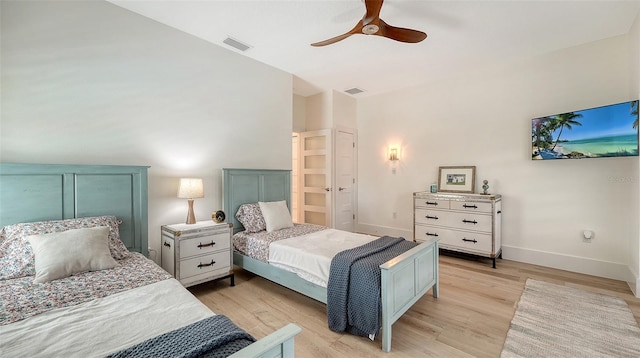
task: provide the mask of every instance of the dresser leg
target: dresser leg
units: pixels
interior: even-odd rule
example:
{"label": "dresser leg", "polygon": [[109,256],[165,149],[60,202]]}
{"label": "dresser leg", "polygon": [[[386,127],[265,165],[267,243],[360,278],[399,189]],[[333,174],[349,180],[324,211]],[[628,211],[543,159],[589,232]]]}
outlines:
{"label": "dresser leg", "polygon": [[493,267],[495,270],[496,266],[496,259],[494,256],[493,261]]}
{"label": "dresser leg", "polygon": [[230,276],[230,285],[231,287],[235,286],[235,278],[233,272]]}

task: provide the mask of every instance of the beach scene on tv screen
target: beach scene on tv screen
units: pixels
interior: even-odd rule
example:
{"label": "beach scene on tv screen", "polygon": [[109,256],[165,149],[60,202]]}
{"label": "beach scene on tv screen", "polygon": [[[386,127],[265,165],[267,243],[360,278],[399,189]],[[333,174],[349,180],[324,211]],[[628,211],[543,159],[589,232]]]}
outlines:
{"label": "beach scene on tv screen", "polygon": [[532,159],[536,160],[555,159],[572,159],[606,157],[638,156],[638,100],[616,104],[532,119]]}

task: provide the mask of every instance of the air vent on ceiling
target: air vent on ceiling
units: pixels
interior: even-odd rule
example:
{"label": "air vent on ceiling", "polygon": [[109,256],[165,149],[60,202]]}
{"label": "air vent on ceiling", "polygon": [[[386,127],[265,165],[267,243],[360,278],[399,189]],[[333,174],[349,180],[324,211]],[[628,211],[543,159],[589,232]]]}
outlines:
{"label": "air vent on ceiling", "polygon": [[365,91],[359,88],[355,87],[347,90],[345,90],[345,92],[353,95],[358,94],[363,92]]}
{"label": "air vent on ceiling", "polygon": [[228,37],[222,42],[234,48],[244,52],[245,51],[251,48],[252,47],[248,45],[230,37]]}

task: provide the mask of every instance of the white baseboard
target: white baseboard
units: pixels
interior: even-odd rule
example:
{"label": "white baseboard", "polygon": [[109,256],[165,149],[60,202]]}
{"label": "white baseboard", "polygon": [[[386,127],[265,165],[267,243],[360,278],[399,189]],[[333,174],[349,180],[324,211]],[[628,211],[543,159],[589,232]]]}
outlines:
{"label": "white baseboard", "polygon": [[[502,257],[506,259],[574,272],[618,280],[627,282],[634,295],[640,298],[640,276],[636,273],[628,266],[623,264],[549,252],[503,245],[502,248]],[[370,224],[358,224],[357,231],[363,233],[378,236],[382,236],[387,235],[397,237],[403,237],[409,240],[413,240],[413,231],[404,229]]]}
{"label": "white baseboard", "polygon": [[533,264],[601,277],[630,282],[631,276],[630,268],[626,265],[622,264],[575,256],[522,248],[503,245],[503,258],[511,260]]}

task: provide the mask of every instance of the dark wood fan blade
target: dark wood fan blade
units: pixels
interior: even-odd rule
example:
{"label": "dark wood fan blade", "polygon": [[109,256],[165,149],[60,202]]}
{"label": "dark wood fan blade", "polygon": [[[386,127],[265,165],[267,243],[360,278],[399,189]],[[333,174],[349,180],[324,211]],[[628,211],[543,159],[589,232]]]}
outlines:
{"label": "dark wood fan blade", "polygon": [[420,42],[427,38],[427,34],[421,31],[411,29],[395,27],[387,24],[381,19],[379,20],[380,26],[380,31],[375,35],[383,36],[397,41],[409,43],[415,43]]}
{"label": "dark wood fan blade", "polygon": [[361,33],[362,26],[361,22],[358,22],[354,28],[348,32],[344,34],[319,42],[313,43],[310,45],[316,47],[329,45],[337,42],[347,38],[348,37],[354,34],[358,34]]}
{"label": "dark wood fan blade", "polygon": [[370,23],[379,18],[379,16],[383,2],[383,0],[365,0],[366,12],[365,17],[364,15],[362,22],[364,26]]}
{"label": "dark wood fan blade", "polygon": [[329,45],[335,43],[344,39],[352,35],[352,33],[345,33],[345,34],[334,37],[333,38],[311,44],[311,46],[313,46],[317,47]]}

